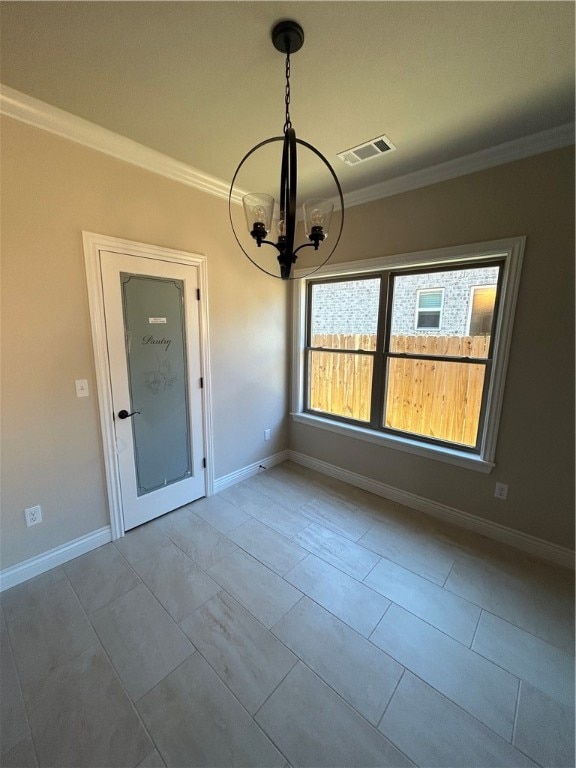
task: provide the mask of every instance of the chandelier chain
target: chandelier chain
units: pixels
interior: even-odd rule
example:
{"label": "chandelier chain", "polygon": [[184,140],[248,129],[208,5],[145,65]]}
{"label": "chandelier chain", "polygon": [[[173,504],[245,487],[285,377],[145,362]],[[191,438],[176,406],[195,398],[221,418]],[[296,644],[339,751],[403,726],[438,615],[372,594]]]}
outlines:
{"label": "chandelier chain", "polygon": [[284,133],[292,127],[289,109],[290,103],[290,51],[288,50],[286,57],[286,75],[285,98],[285,106],[286,110],[285,115]]}

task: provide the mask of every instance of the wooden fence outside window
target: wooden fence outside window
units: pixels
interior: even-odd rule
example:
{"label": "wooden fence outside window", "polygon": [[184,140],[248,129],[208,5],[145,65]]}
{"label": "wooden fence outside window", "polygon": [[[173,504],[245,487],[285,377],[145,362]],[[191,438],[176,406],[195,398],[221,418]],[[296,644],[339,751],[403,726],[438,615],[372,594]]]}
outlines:
{"label": "wooden fence outside window", "polygon": [[[430,360],[390,358],[386,395],[386,427],[468,446],[476,445],[486,365],[443,360],[442,357],[468,357],[483,359],[487,357],[490,343],[490,336],[459,336],[401,335],[391,337],[390,351],[437,356]],[[369,423],[373,356],[360,354],[346,354],[315,350],[310,353],[309,368],[309,407],[313,410],[337,415]],[[316,334],[311,346],[330,349],[375,351],[376,335],[332,334]]]}

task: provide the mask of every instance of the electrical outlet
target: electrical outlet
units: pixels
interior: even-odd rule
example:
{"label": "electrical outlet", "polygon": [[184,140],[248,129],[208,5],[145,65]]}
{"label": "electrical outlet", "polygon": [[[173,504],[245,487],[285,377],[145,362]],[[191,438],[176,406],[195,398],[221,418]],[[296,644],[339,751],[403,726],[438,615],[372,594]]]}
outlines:
{"label": "electrical outlet", "polygon": [[266,429],[265,431],[264,429],[264,437],[265,441],[266,441],[270,440],[271,436],[271,431],[270,429]]}
{"label": "electrical outlet", "polygon": [[42,512],[41,507],[42,506],[38,505],[33,507],[25,509],[25,518],[27,527],[38,524],[42,522]]}
{"label": "electrical outlet", "polygon": [[495,488],[495,497],[501,500],[506,500],[508,495],[508,485],[504,483],[497,482]]}

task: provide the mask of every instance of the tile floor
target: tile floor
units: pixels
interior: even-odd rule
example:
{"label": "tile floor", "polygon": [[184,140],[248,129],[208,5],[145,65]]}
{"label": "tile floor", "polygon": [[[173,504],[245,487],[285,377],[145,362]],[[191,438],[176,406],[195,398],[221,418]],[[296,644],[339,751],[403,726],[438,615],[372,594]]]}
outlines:
{"label": "tile floor", "polygon": [[121,539],[1,594],[2,767],[159,766],[339,766],[412,766],[448,768],[512,766],[574,767],[574,615],[573,574],[288,462],[137,529]]}

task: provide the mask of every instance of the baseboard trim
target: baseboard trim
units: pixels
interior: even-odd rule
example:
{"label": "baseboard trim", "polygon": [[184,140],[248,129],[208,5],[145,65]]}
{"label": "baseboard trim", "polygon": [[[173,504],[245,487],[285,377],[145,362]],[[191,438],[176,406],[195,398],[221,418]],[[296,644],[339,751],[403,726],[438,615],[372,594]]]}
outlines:
{"label": "baseboard trim", "polygon": [[240,469],[227,475],[221,477],[214,480],[214,493],[218,493],[227,488],[251,477],[262,471],[262,467],[268,469],[271,467],[289,460],[289,451],[285,450]]}
{"label": "baseboard trim", "polygon": [[59,546],[42,554],[29,559],[0,571],[0,592],[11,588],[51,569],[89,552],[111,541],[112,537],[110,525],[102,528]]}
{"label": "baseboard trim", "polygon": [[499,524],[479,518],[471,514],[394,487],[295,451],[289,451],[289,460],[302,465],[403,505],[407,506],[458,526],[467,529],[525,552],[552,563],[568,568],[575,569],[575,553],[571,550]]}
{"label": "baseboard trim", "polygon": [[[394,487],[295,451],[285,450],[214,480],[214,494],[260,473],[262,466],[269,468],[289,460],[375,494],[498,541],[557,565],[574,569],[574,551],[490,521],[484,520],[465,512]],[[112,541],[111,526],[106,526],[39,555],[0,571],[0,593]]]}

